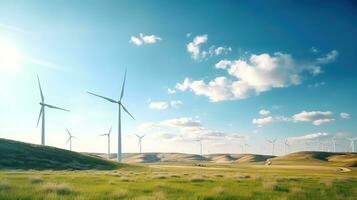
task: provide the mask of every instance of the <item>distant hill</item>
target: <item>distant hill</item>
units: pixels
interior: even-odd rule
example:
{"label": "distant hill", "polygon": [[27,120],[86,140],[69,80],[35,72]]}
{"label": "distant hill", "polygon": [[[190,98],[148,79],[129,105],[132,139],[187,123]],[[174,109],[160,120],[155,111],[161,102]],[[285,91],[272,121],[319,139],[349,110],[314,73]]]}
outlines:
{"label": "distant hill", "polygon": [[[274,156],[265,155],[247,154],[214,154],[202,155],[179,153],[124,153],[123,158],[123,162],[128,163],[156,163],[160,162],[165,163],[172,163],[176,162],[189,163],[201,162],[222,163],[242,163],[259,162],[263,162],[270,158],[273,158]],[[105,158],[108,156],[106,154],[98,153],[93,153],[93,155],[99,156]],[[116,154],[111,154],[111,158],[115,158]]]}
{"label": "distant hill", "polygon": [[302,152],[298,152],[289,154],[284,156],[280,156],[273,159],[272,158],[273,164],[311,164],[319,165],[317,164],[325,164],[327,163],[333,165],[340,166],[357,167],[357,153],[338,153],[330,152],[308,151],[304,151]]}
{"label": "distant hill", "polygon": [[96,169],[103,170],[116,169],[121,166],[121,164],[110,161],[98,157],[57,148],[48,146],[37,145],[10,140],[0,138],[0,169],[20,169],[29,170],[27,169],[42,170],[48,169],[57,170],[81,170]]}

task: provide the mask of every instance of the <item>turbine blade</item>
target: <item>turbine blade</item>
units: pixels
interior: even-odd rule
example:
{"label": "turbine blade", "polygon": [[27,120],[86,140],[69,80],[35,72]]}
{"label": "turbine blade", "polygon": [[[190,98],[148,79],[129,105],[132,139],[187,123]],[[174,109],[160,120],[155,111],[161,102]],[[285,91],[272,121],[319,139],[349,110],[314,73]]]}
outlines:
{"label": "turbine blade", "polygon": [[36,128],[37,126],[38,128],[39,122],[43,112],[44,106],[41,106],[41,107],[38,119],[37,124]]}
{"label": "turbine blade", "polygon": [[140,137],[140,136],[136,134],[135,134],[139,139]]}
{"label": "turbine blade", "polygon": [[105,136],[109,134],[100,134],[102,135],[98,135],[101,136]]}
{"label": "turbine blade", "polygon": [[39,78],[39,77],[37,74],[38,83],[40,91],[41,99],[42,102],[44,102],[44,98],[41,86]]}
{"label": "turbine blade", "polygon": [[112,127],[111,127],[107,135],[111,135],[110,134],[112,130]]}
{"label": "turbine blade", "polygon": [[126,113],[129,114],[135,121],[135,119],[125,107],[123,104],[120,104]]}
{"label": "turbine blade", "polygon": [[72,138],[69,137],[66,143],[67,144],[70,140]]}
{"label": "turbine blade", "polygon": [[46,106],[50,108],[61,110],[69,112],[69,110],[58,107],[47,104],[43,104]]}
{"label": "turbine blade", "polygon": [[66,130],[70,137],[71,137],[71,135],[70,131],[66,128]]}
{"label": "turbine blade", "polygon": [[125,68],[124,80],[123,81],[121,93],[119,101],[121,101],[123,97],[125,88],[126,76],[127,71]]}
{"label": "turbine blade", "polygon": [[86,92],[92,95],[96,96],[100,98],[102,98],[110,102],[114,103],[118,103],[118,102],[112,99],[99,95],[94,93],[88,92]]}

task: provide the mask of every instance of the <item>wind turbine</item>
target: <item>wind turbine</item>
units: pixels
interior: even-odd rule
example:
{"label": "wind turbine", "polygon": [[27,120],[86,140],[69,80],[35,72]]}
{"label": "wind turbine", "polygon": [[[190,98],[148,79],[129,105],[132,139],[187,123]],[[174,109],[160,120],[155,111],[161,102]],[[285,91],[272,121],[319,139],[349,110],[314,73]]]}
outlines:
{"label": "wind turbine", "polygon": [[199,138],[192,141],[194,141],[199,142],[200,146],[200,154],[202,157],[202,142],[203,138]]}
{"label": "wind turbine", "polygon": [[333,152],[336,152],[336,136],[333,136],[332,139]]}
{"label": "wind turbine", "polygon": [[70,112],[69,111],[69,110],[54,106],[50,105],[45,103],[44,98],[44,97],[41,86],[40,81],[38,76],[37,75],[38,82],[41,98],[41,102],[39,103],[41,106],[40,112],[37,123],[37,127],[38,127],[41,116],[42,116],[42,122],[41,139],[41,145],[45,145],[45,109],[46,107],[61,110]]}
{"label": "wind turbine", "polygon": [[100,135],[101,136],[107,136],[108,144],[107,146],[108,150],[108,159],[110,159],[110,136],[112,128],[113,127],[111,127],[108,133]]}
{"label": "wind turbine", "polygon": [[72,135],[68,129],[66,129],[66,130],[69,135],[69,137],[66,143],[66,145],[69,141],[70,143],[70,151],[72,151],[72,138],[76,138],[76,137]]}
{"label": "wind turbine", "polygon": [[121,93],[119,99],[120,100],[114,100],[110,98],[105,97],[94,93],[88,92],[90,94],[95,96],[106,100],[112,103],[117,104],[118,108],[118,144],[117,157],[117,161],[120,162],[122,161],[122,149],[121,130],[121,109],[122,109],[130,116],[135,120],[134,118],[122,103],[122,99],[124,94],[125,83],[126,79],[126,69],[125,72],[124,79],[123,81]]}
{"label": "wind turbine", "polygon": [[289,143],[288,139],[285,139],[284,142],[284,149],[286,155],[287,153],[287,147],[290,146]]}
{"label": "wind turbine", "polygon": [[140,154],[142,151],[142,138],[146,135],[140,135],[142,136],[135,134],[138,138],[138,143],[140,150]]}
{"label": "wind turbine", "polygon": [[274,140],[267,140],[268,142],[272,144],[272,155],[274,155],[275,145],[275,143],[277,139],[272,139]]}
{"label": "wind turbine", "polygon": [[353,138],[348,138],[346,139],[350,140],[350,144],[352,152],[355,152],[354,145],[354,141],[357,140],[357,137]]}

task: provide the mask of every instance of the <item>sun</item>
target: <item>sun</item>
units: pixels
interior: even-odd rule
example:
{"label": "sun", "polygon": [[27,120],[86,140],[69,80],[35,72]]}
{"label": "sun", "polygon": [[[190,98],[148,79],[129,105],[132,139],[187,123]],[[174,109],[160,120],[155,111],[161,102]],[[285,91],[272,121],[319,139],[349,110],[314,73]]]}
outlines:
{"label": "sun", "polygon": [[18,66],[21,58],[20,59],[20,54],[14,42],[13,44],[11,41],[4,38],[0,38],[0,69],[7,69],[11,70],[13,69],[17,69]]}

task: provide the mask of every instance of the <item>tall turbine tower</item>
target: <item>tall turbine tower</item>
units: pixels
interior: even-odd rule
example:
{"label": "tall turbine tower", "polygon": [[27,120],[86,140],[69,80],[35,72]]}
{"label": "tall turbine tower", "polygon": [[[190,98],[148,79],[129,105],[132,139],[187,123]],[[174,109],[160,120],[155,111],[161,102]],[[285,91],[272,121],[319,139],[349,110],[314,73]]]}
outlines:
{"label": "tall turbine tower", "polygon": [[272,144],[272,155],[274,155],[275,149],[275,144],[277,139],[273,139],[275,140],[267,140],[268,142]]}
{"label": "tall turbine tower", "polygon": [[140,153],[142,153],[142,138],[146,135],[142,135],[140,136],[136,134],[135,134],[138,138],[138,144],[140,149]]}
{"label": "tall turbine tower", "polygon": [[353,138],[348,138],[346,139],[350,140],[350,144],[352,152],[355,152],[354,145],[354,141],[357,140],[357,137]]}
{"label": "tall turbine tower", "polygon": [[110,158],[110,136],[112,128],[113,127],[111,127],[108,133],[100,135],[101,136],[107,136],[107,142],[108,142],[107,146],[108,150],[107,149],[108,154],[107,152],[108,156],[107,154],[109,160]]}
{"label": "tall turbine tower", "polygon": [[199,142],[200,148],[200,154],[202,157],[202,142],[203,138],[199,138],[192,141]]}
{"label": "tall turbine tower", "polygon": [[121,109],[122,109],[135,120],[134,118],[122,103],[122,99],[124,94],[125,83],[126,79],[126,70],[125,72],[124,79],[123,81],[122,88],[119,100],[117,101],[110,98],[105,97],[100,95],[89,92],[88,93],[90,94],[106,100],[110,102],[118,105],[118,144],[117,157],[117,161],[120,162],[122,161],[122,149],[121,130]]}
{"label": "tall turbine tower", "polygon": [[66,130],[69,135],[69,137],[66,143],[66,145],[69,141],[70,143],[70,151],[72,151],[72,138],[77,138],[73,136],[67,128]]}
{"label": "tall turbine tower", "polygon": [[38,76],[37,75],[38,82],[41,98],[41,102],[39,103],[41,106],[40,112],[37,123],[37,128],[41,117],[42,115],[42,122],[41,139],[41,145],[45,145],[45,109],[46,107],[56,109],[66,111],[70,111],[68,110],[54,106],[47,104],[44,101],[44,97],[41,86],[40,81]]}

